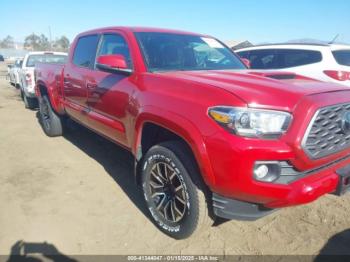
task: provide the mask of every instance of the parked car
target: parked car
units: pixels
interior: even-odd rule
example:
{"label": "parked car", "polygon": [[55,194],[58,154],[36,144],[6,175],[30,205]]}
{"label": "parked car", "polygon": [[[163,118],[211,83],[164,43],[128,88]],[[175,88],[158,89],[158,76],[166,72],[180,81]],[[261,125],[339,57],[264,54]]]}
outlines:
{"label": "parked car", "polygon": [[3,62],[4,61],[4,57],[0,54],[0,62]]}
{"label": "parked car", "polygon": [[16,87],[19,86],[20,82],[19,77],[19,71],[22,67],[23,62],[23,58],[21,59],[16,59],[14,64],[13,64],[9,70],[8,75],[9,75],[9,79],[10,83]]}
{"label": "parked car", "polygon": [[77,36],[72,45],[67,63],[63,65],[38,64],[36,70],[36,91],[39,101],[40,122],[45,133],[51,137],[63,135],[66,117],[70,118],[131,151],[135,158],[135,179],[142,188],[145,201],[153,221],[163,232],[177,239],[185,238],[211,224],[211,218],[216,216],[228,219],[255,220],[283,207],[308,203],[328,193],[343,195],[350,188],[350,90],[345,86],[300,78],[292,74],[250,72],[233,52],[216,39],[205,35],[161,29],[118,27],[111,27],[84,32]]}
{"label": "parked car", "polygon": [[11,70],[14,65],[15,64],[8,64],[7,66],[7,70],[6,79],[9,79],[9,75]]}
{"label": "parked car", "polygon": [[25,56],[22,63],[22,66],[18,72],[19,78],[19,83],[21,92],[21,96],[25,104],[26,108],[32,109],[37,105],[37,100],[35,96],[35,92],[34,88],[35,84],[34,77],[34,69],[36,64],[40,62],[61,64],[65,62],[67,57],[67,53],[57,52],[48,52],[31,52],[26,55]]}
{"label": "parked car", "polygon": [[285,71],[292,72],[322,81],[331,82],[342,84],[350,87],[350,45],[326,44],[276,44],[274,45],[264,45],[241,49],[235,52],[241,57],[250,60],[250,69]]}

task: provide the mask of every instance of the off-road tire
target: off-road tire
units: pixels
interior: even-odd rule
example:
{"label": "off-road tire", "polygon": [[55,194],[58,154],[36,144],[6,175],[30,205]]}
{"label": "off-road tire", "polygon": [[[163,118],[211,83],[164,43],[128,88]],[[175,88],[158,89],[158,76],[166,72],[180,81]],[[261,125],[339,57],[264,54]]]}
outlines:
{"label": "off-road tire", "polygon": [[50,137],[54,137],[63,135],[64,127],[64,118],[56,113],[53,109],[50,102],[48,97],[47,96],[43,96],[39,101],[39,111],[40,123],[46,135]]}
{"label": "off-road tire", "polygon": [[[212,225],[213,221],[208,211],[208,199],[207,189],[202,180],[199,171],[189,150],[182,142],[174,141],[157,144],[150,148],[143,159],[141,170],[141,175],[142,187],[146,204],[150,212],[152,220],[157,227],[166,234],[175,239],[183,239],[188,237],[194,233],[198,233]],[[166,165],[168,172],[168,177],[172,177],[169,173],[174,174],[173,171],[176,173],[177,183],[174,187],[179,187],[179,182],[184,189],[181,195],[185,195],[185,209],[178,200],[174,200],[177,193],[173,193],[175,196],[170,196],[163,201],[171,202],[166,210],[162,212],[157,209],[162,200],[157,201],[151,196],[154,195],[153,188],[158,182],[155,183],[154,169],[159,163],[163,168],[163,173]],[[172,202],[176,202],[180,210],[184,210],[182,218],[178,221],[174,219],[166,219],[165,211],[169,216],[173,218],[175,213],[168,210],[173,204]],[[180,212],[175,212],[179,216]],[[156,186],[159,187],[161,183]]]}

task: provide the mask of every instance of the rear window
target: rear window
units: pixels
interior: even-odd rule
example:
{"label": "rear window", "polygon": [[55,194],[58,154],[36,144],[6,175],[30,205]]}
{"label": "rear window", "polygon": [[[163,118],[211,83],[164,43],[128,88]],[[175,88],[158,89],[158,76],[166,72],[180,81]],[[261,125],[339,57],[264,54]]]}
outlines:
{"label": "rear window", "polygon": [[27,60],[26,65],[26,67],[35,67],[36,63],[40,62],[41,63],[54,63],[61,64],[66,62],[67,56],[65,55],[44,54],[39,54],[37,55],[30,55]]}
{"label": "rear window", "polygon": [[254,50],[241,52],[237,52],[241,57],[249,59],[251,64],[251,69],[279,69],[295,67],[305,65],[316,63],[322,61],[322,56],[321,52],[317,51],[310,50],[288,49],[264,49],[260,50]]}
{"label": "rear window", "polygon": [[332,52],[338,64],[346,66],[350,66],[350,50],[337,50]]}
{"label": "rear window", "polygon": [[80,37],[77,43],[74,51],[73,60],[73,64],[74,64],[81,67],[92,68],[95,62],[95,59],[97,47],[99,39],[98,35],[91,35],[87,36]]}

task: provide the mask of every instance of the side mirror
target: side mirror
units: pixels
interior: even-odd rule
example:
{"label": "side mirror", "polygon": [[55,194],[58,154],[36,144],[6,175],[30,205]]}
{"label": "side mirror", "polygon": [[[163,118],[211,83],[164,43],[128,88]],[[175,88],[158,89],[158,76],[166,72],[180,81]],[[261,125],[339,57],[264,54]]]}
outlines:
{"label": "side mirror", "polygon": [[250,60],[245,58],[241,58],[241,61],[245,64],[248,69],[249,69],[251,65]]}
{"label": "side mirror", "polygon": [[108,72],[118,72],[122,73],[131,74],[133,69],[129,69],[125,58],[123,55],[102,55],[97,58],[97,62],[96,65],[100,70]]}

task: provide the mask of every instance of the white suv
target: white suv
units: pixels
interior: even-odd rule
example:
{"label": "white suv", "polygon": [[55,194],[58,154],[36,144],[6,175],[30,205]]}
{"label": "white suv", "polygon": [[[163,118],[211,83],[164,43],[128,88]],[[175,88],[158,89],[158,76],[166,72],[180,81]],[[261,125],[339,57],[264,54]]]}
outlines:
{"label": "white suv", "polygon": [[19,71],[19,81],[21,93],[22,98],[25,104],[25,107],[28,108],[33,109],[37,103],[36,99],[35,90],[35,85],[34,74],[35,64],[39,62],[50,63],[65,63],[67,57],[67,53],[59,52],[49,52],[43,51],[41,52],[30,52],[24,57],[21,69]]}
{"label": "white suv", "polygon": [[250,69],[263,70],[285,71],[291,72],[321,81],[334,82],[345,85],[350,87],[350,45],[328,44],[275,44],[271,45],[264,45],[241,49],[234,51],[242,58],[250,60]]}

